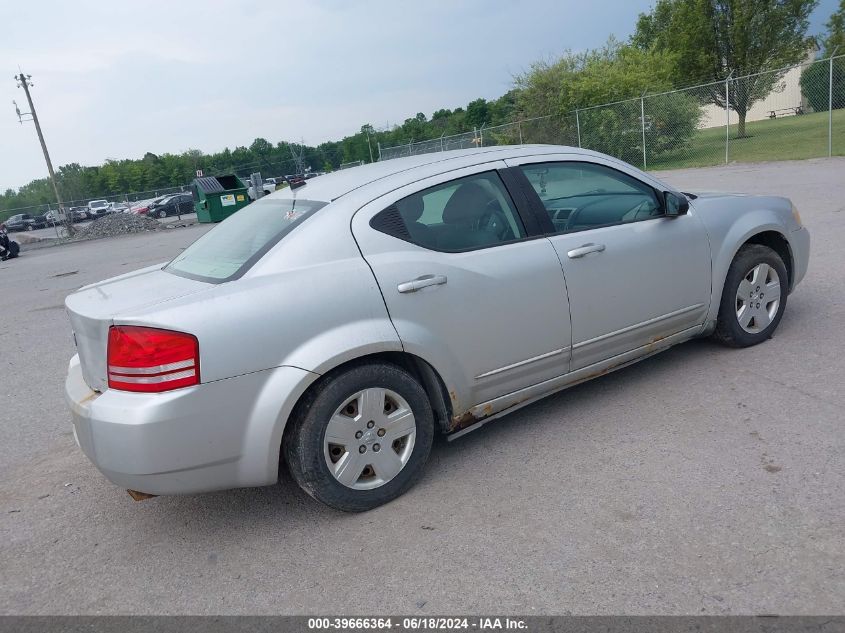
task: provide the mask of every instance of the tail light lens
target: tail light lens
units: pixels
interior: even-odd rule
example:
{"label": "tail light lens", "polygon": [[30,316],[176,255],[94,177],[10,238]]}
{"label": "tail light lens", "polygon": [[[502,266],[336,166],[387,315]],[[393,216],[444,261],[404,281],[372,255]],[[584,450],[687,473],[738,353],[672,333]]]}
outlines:
{"label": "tail light lens", "polygon": [[198,384],[200,380],[199,369],[199,350],[197,338],[190,334],[154,328],[130,326],[112,326],[109,331],[107,354],[109,388],[135,392],[162,392]]}

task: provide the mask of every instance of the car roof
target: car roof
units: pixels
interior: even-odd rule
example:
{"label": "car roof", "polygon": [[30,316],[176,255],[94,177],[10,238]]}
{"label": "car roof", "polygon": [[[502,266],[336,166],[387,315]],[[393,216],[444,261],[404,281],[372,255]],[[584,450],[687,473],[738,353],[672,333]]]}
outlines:
{"label": "car roof", "polygon": [[322,201],[333,201],[353,191],[376,181],[432,164],[443,163],[444,171],[466,167],[489,161],[548,153],[571,153],[596,156],[601,154],[587,150],[565,146],[545,145],[520,145],[518,146],[497,146],[430,153],[375,162],[326,174],[317,179],[306,180],[307,185],[291,189],[287,188],[269,195],[282,198],[293,197]]}

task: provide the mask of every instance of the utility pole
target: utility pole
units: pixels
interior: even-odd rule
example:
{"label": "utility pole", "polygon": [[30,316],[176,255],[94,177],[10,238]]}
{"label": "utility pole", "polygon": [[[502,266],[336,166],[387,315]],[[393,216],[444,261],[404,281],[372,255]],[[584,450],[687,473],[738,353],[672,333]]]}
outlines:
{"label": "utility pole", "polygon": [[[64,205],[57,184],[53,167],[29,89],[35,85],[31,81],[31,75],[25,75],[21,70],[19,74],[15,76],[17,83],[17,87],[23,87],[27,99],[30,111],[29,113],[35,126],[48,169],[49,175],[59,209],[59,214],[65,216],[65,224],[69,235],[72,235],[74,231],[70,213],[64,211]],[[19,118],[22,125],[23,122],[19,112]]]}

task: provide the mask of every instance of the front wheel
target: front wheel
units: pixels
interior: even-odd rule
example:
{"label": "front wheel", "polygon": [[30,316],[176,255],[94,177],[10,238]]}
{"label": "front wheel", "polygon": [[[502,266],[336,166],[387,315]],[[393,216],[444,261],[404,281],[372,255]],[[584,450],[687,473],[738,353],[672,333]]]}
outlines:
{"label": "front wheel", "polygon": [[167,217],[167,215],[166,211],[162,209],[163,210],[160,210],[158,214],[159,218],[163,219]]}
{"label": "front wheel", "polygon": [[728,272],[723,290],[719,313],[714,337],[727,345],[734,347],[746,347],[760,343],[772,336],[780,321],[785,308],[788,290],[788,274],[782,258],[771,248],[757,244],[746,244],[737,253]]}
{"label": "front wheel", "polygon": [[349,512],[366,511],[388,502],[406,492],[420,476],[430,451],[434,432],[433,412],[424,389],[407,371],[391,364],[368,364],[355,367],[320,381],[298,406],[283,443],[284,454],[292,476],[308,494],[330,507]]}

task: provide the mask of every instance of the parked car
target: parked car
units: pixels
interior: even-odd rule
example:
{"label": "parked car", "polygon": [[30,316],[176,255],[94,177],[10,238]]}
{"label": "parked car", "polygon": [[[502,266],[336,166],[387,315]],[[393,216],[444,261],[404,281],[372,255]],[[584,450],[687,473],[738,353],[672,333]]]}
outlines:
{"label": "parked car", "polygon": [[36,220],[29,214],[24,213],[20,214],[17,214],[10,217],[4,221],[7,230],[11,232],[30,231],[36,229]]}
{"label": "parked car", "polygon": [[[285,182],[283,178],[271,177],[270,178],[262,179],[262,189],[264,197],[276,191],[277,189],[282,187],[282,183]],[[249,177],[241,178],[241,179],[247,187],[247,194],[250,200],[255,200],[256,198],[254,187],[252,185]]]}
{"label": "parked car", "polygon": [[286,175],[285,179],[292,190],[305,184],[306,180],[303,174],[297,175]]}
{"label": "parked car", "polygon": [[91,218],[95,218],[110,214],[112,211],[112,207],[110,202],[106,200],[91,200],[87,206],[87,215]]}
{"label": "parked car", "polygon": [[504,146],[413,156],[344,170],[265,197],[226,219],[172,260],[83,288],[65,300],[79,352],[70,362],[65,388],[79,447],[114,484],[149,494],[187,493],[276,483],[281,457],[295,479],[312,497],[346,512],[371,509],[402,494],[421,476],[436,431],[457,436],[547,395],[607,373],[694,337],[711,336],[732,347],[744,347],[768,341],[776,331],[790,293],[806,274],[811,240],[795,208],[786,197],[683,193],[649,174],[597,152],[559,146]]}
{"label": "parked car", "polygon": [[169,197],[170,194],[159,196],[153,199],[137,202],[130,207],[131,213],[138,215],[147,215],[151,207]]}
{"label": "parked car", "polygon": [[46,212],[38,215],[32,216],[33,224],[33,228],[38,229],[46,228],[52,225],[51,221],[48,218],[48,212]]}
{"label": "parked car", "polygon": [[72,207],[69,212],[71,213],[71,218],[73,223],[77,223],[90,220],[92,217],[89,212],[87,207]]}
{"label": "parked car", "polygon": [[[276,186],[272,184],[268,184],[266,181],[262,183],[263,196],[269,195],[276,191]],[[247,194],[251,201],[256,199],[255,190],[253,186],[249,185],[247,190]]]}
{"label": "parked car", "polygon": [[49,226],[64,223],[66,218],[66,214],[58,210],[49,210],[44,214],[46,219]]}
{"label": "parked car", "polygon": [[164,218],[170,215],[180,215],[194,213],[194,208],[193,199],[191,193],[181,193],[169,196],[151,205],[148,210],[147,215]]}
{"label": "parked car", "polygon": [[129,211],[129,204],[125,202],[110,202],[110,213],[125,213]]}

